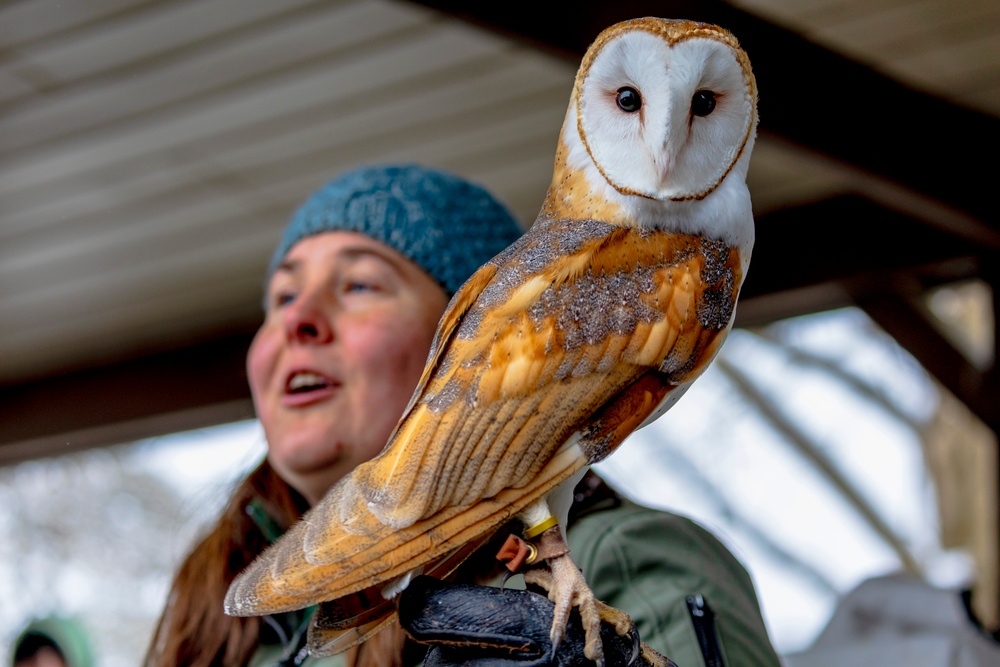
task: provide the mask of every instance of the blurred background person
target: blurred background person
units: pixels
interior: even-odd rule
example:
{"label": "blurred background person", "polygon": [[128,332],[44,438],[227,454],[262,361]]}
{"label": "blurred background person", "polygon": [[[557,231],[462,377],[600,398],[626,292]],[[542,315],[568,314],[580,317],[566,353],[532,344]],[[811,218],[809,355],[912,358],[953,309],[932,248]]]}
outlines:
{"label": "blurred background person", "polygon": [[91,645],[87,631],[80,621],[72,617],[52,615],[30,621],[12,644],[11,666],[16,667],[90,667],[94,665]]}

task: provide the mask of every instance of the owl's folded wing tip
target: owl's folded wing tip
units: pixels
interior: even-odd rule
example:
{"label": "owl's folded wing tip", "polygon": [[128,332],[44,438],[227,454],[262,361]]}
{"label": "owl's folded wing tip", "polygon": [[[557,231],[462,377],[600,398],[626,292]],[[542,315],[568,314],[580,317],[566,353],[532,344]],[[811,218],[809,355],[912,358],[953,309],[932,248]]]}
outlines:
{"label": "owl's folded wing tip", "polygon": [[274,588],[273,582],[262,580],[260,568],[252,565],[237,575],[230,585],[224,599],[224,612],[230,616],[246,617],[264,615],[282,611],[275,608],[279,599]]}
{"label": "owl's folded wing tip", "polygon": [[253,596],[247,595],[247,590],[245,573],[241,573],[230,585],[227,591],[224,601],[224,611],[226,615],[233,616],[253,616],[256,605],[253,602]]}

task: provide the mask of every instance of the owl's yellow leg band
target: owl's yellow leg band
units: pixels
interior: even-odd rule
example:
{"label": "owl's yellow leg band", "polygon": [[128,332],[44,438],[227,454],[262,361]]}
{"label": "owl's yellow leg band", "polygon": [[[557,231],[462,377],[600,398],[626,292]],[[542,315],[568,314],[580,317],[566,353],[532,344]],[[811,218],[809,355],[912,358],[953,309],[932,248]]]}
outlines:
{"label": "owl's yellow leg band", "polygon": [[537,524],[525,529],[523,533],[524,540],[530,540],[540,535],[546,531],[558,525],[558,521],[555,516],[551,515]]}

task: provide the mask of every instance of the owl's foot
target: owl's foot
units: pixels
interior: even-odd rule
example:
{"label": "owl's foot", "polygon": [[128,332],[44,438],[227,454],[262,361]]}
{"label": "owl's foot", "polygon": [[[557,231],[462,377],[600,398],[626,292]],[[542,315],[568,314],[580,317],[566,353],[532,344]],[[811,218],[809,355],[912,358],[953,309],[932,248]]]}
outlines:
{"label": "owl's foot", "polygon": [[557,526],[539,537],[539,554],[554,553],[558,554],[544,559],[548,567],[533,567],[523,571],[526,583],[540,586],[548,592],[549,599],[555,603],[553,623],[550,634],[554,652],[558,650],[559,643],[564,636],[572,609],[576,607],[579,611],[585,634],[584,655],[598,665],[604,666],[603,646],[600,631],[602,621],[611,624],[619,635],[628,636],[634,626],[632,619],[625,613],[597,600],[576,564],[571,559],[560,530]]}

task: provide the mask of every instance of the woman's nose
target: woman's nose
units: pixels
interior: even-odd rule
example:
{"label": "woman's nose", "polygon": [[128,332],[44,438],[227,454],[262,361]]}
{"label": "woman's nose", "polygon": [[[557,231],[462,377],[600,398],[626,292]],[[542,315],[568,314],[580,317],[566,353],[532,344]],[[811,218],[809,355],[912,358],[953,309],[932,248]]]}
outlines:
{"label": "woman's nose", "polygon": [[283,322],[287,341],[303,344],[325,344],[331,342],[333,338],[333,329],[330,319],[329,308],[324,306],[319,300],[317,296],[306,293],[301,293],[290,303],[285,305],[282,311]]}

